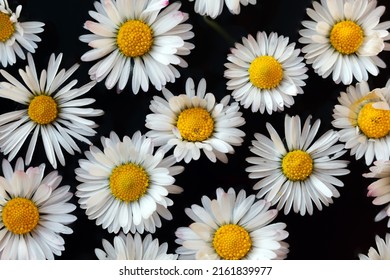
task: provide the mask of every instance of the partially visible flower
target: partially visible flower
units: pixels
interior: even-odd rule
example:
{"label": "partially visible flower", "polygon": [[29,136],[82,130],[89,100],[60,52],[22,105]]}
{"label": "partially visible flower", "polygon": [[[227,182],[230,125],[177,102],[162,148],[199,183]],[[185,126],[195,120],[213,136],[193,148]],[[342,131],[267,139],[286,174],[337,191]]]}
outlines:
{"label": "partially visible flower", "polygon": [[151,234],[146,235],[146,236],[143,240],[137,232],[134,237],[130,234],[124,235],[122,232],[119,236],[115,236],[114,239],[113,245],[106,240],[104,238],[102,242],[104,250],[96,248],[95,253],[99,260],[176,260],[178,256],[175,254],[167,254],[168,244],[166,243],[159,245],[159,239],[153,239]]}
{"label": "partially visible flower", "polygon": [[385,239],[380,238],[377,234],[375,237],[376,245],[377,247],[377,251],[375,248],[371,247],[370,248],[367,255],[361,254],[359,254],[359,259],[362,260],[390,260],[390,235],[388,232],[385,237]]}
{"label": "partially visible flower", "polygon": [[22,5],[18,5],[15,12],[10,9],[7,0],[0,0],[0,60],[3,67],[7,67],[7,65],[13,65],[16,61],[16,56],[22,59],[26,59],[24,49],[31,53],[34,53],[36,48],[38,47],[36,43],[41,41],[40,37],[35,34],[43,32],[44,23],[36,21],[20,22],[18,20],[20,16],[22,8]]}
{"label": "partially visible flower", "polygon": [[367,82],[357,83],[355,87],[351,85],[346,89],[346,93],[342,91],[338,100],[340,104],[334,106],[332,125],[336,128],[340,129],[339,133],[341,142],[345,142],[345,148],[350,149],[350,153],[358,160],[364,156],[366,165],[370,165],[376,157],[377,160],[388,160],[390,156],[390,79],[384,88],[378,88],[371,91],[370,90]]}
{"label": "partially visible flower", "polygon": [[[375,220],[377,222],[382,220],[387,217],[388,219],[390,216],[390,160],[383,160],[379,161],[375,161],[373,166],[370,167],[370,172],[363,174],[364,177],[369,178],[376,178],[377,180],[368,186],[368,191],[367,196],[375,198],[372,202],[375,205],[385,205],[385,208],[383,209],[376,215]],[[387,227],[390,227],[390,218],[387,223]]]}
{"label": "partially visible flower", "polygon": [[14,170],[7,160],[3,160],[2,165],[3,176],[0,176],[0,249],[1,259],[54,259],[54,255],[61,256],[65,242],[60,234],[70,234],[74,232],[68,225],[76,220],[76,216],[69,214],[76,209],[75,205],[67,202],[74,196],[70,191],[70,186],[63,186],[59,187],[62,177],[58,175],[58,171],[53,171],[44,177],[45,164],[42,164],[38,167],[30,167],[25,171],[24,161],[20,157],[16,162]]}
{"label": "partially visible flower", "polygon": [[110,90],[116,85],[118,93],[122,91],[130,78],[133,93],[138,94],[140,87],[144,92],[149,90],[149,80],[158,91],[169,82],[173,82],[181,75],[175,66],[184,68],[188,66],[181,56],[188,55],[195,45],[185,41],[194,37],[191,24],[183,24],[188,18],[188,14],[178,11],[182,3],[176,2],[171,4],[166,0],[136,0],[126,1],[102,0],[94,3],[96,11],[89,11],[90,16],[97,21],[86,21],[84,28],[93,33],[80,36],[81,41],[86,43],[94,49],[87,52],[80,58],[84,61],[91,61],[100,60],[89,69],[90,78],[99,82],[105,79],[105,86]]}
{"label": "partially visible flower", "polygon": [[216,162],[217,159],[226,163],[228,160],[226,154],[235,152],[232,146],[240,146],[243,141],[244,132],[238,128],[246,123],[239,110],[239,106],[236,102],[229,104],[230,96],[225,96],[220,103],[216,103],[215,96],[211,93],[206,93],[206,83],[205,79],[201,79],[196,90],[193,79],[188,77],[185,88],[186,94],[181,94],[175,97],[168,89],[163,88],[162,92],[165,99],[155,95],[151,103],[150,108],[153,113],[146,116],[146,127],[151,129],[146,135],[152,139],[156,146],[162,146],[161,148],[165,153],[174,147],[174,155],[178,162],[183,160],[187,163],[193,160],[199,160],[201,153],[201,149],[212,162]]}
{"label": "partially visible flower", "polygon": [[161,227],[161,221],[160,216],[168,220],[172,219],[172,215],[167,208],[173,204],[172,200],[167,197],[170,193],[176,194],[182,192],[182,188],[172,184],[176,181],[173,176],[182,172],[184,168],[180,166],[173,166],[176,162],[173,156],[164,157],[164,152],[153,152],[154,147],[152,141],[138,131],[131,137],[125,136],[121,141],[116,133],[111,132],[109,138],[103,137],[101,139],[103,150],[95,146],[91,146],[89,151],[84,152],[87,159],[79,159],[80,167],[75,170],[77,180],[81,182],[77,187],[76,195],[79,199],[80,208],[85,209],[89,220],[96,220],[96,224],[111,232],[118,233],[121,229],[126,235],[129,231],[142,233],[146,231],[153,233],[157,227]]}
{"label": "partially visible flower", "polygon": [[[285,133],[282,139],[270,123],[265,124],[271,138],[256,132],[250,151],[256,155],[245,159],[253,165],[245,169],[251,179],[261,179],[254,185],[253,189],[258,190],[257,198],[263,197],[273,205],[277,203],[277,209],[281,210],[284,206],[284,213],[288,214],[291,210],[302,215],[313,213],[313,202],[318,209],[322,211],[322,204],[328,206],[333,202],[332,197],[338,198],[340,194],[335,187],[344,187],[343,182],[335,177],[348,174],[350,170],[346,169],[348,161],[339,159],[346,151],[343,144],[337,144],[339,136],[335,130],[329,130],[314,141],[320,126],[320,119],[311,124],[311,115],[307,118],[302,128],[299,116],[286,116],[284,127]],[[281,141],[285,137],[286,144]]]}
{"label": "partially visible flower", "polygon": [[[227,7],[232,14],[239,14],[240,12],[240,5],[242,5],[246,6],[249,4],[255,5],[256,4],[256,0],[211,0],[213,1],[207,0],[195,0],[194,9],[196,13],[197,13],[204,16],[204,15],[209,16],[214,19],[221,14],[225,3]],[[194,0],[190,0],[188,1],[193,2]]]}
{"label": "partially visible flower", "polygon": [[81,107],[95,103],[93,98],[77,98],[88,92],[96,83],[90,82],[80,88],[72,88],[76,85],[77,80],[72,81],[65,85],[66,80],[76,71],[79,65],[75,64],[68,71],[63,69],[58,72],[62,58],[62,53],[56,57],[51,54],[47,69],[42,71],[40,76],[38,76],[32,56],[27,54],[28,64],[24,71],[20,68],[19,73],[25,85],[20,82],[6,71],[0,70],[1,75],[8,81],[0,82],[0,97],[12,100],[22,105],[22,109],[13,111],[0,115],[0,149],[11,160],[16,156],[28,137],[32,136],[25,156],[26,164],[30,164],[36,147],[38,137],[41,137],[48,161],[56,168],[58,159],[61,164],[65,166],[65,159],[62,148],[70,154],[80,150],[73,138],[86,143],[91,144],[87,137],[95,135],[96,131],[92,128],[97,126],[94,122],[86,118],[99,116],[103,114],[102,110]]}
{"label": "partially visible flower", "polygon": [[232,96],[246,108],[251,107],[252,112],[257,112],[264,113],[265,109],[269,115],[274,111],[283,111],[285,107],[289,107],[294,104],[294,96],[303,93],[302,86],[306,86],[304,80],[308,78],[306,74],[307,69],[302,61],[304,58],[299,56],[300,50],[295,48],[295,43],[289,43],[289,38],[279,36],[273,32],[268,35],[264,32],[258,32],[255,40],[250,34],[247,38],[243,38],[243,44],[236,43],[227,58],[230,62],[225,64],[226,69],[223,75],[228,79],[227,86],[227,90],[233,90]]}
{"label": "partially visible flower", "polygon": [[377,6],[377,0],[322,0],[320,5],[318,1],[313,1],[313,9],[307,8],[307,14],[312,20],[306,20],[301,23],[306,29],[299,30],[301,37],[298,42],[307,45],[301,49],[305,54],[306,62],[312,65],[315,72],[324,78],[332,75],[332,79],[337,83],[341,82],[347,85],[351,84],[354,78],[359,82],[368,80],[368,73],[376,76],[379,72],[378,67],[385,68],[386,64],[377,55],[384,50],[390,50],[390,45],[385,41],[390,40],[389,32],[386,30],[390,28],[390,21],[380,23],[380,18],[385,11],[385,6]]}
{"label": "partially visible flower", "polygon": [[288,232],[284,230],[286,226],[285,222],[271,223],[277,216],[278,212],[276,209],[269,209],[270,204],[264,200],[255,201],[255,195],[246,196],[245,190],[240,190],[237,195],[232,187],[226,193],[222,188],[218,188],[216,192],[217,198],[212,200],[206,196],[202,196],[202,206],[197,205],[193,205],[185,210],[187,215],[194,221],[189,227],[181,227],[177,229],[176,234],[177,238],[176,241],[180,246],[176,251],[179,255],[179,259],[220,259],[229,260],[250,259],[254,260],[261,259],[285,259],[289,251],[289,245],[282,240],[288,237]]}

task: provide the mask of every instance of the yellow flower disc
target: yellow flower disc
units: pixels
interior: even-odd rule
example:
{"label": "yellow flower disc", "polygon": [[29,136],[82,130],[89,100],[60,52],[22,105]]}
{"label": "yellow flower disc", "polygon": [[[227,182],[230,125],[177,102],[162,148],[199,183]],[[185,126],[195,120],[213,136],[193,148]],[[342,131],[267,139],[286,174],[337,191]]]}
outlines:
{"label": "yellow flower disc", "polygon": [[145,194],[149,185],[149,177],[145,170],[141,167],[137,165],[132,163],[128,163],[115,167],[112,172],[109,179],[109,183],[111,191],[114,197],[122,201],[127,202],[131,202],[136,201]]}
{"label": "yellow flower disc", "polygon": [[0,40],[1,42],[5,42],[14,34],[15,30],[14,26],[10,19],[10,17],[8,14],[2,13],[0,11]]}
{"label": "yellow flower disc", "polygon": [[358,115],[357,123],[361,131],[369,138],[375,138],[375,139],[384,137],[389,134],[390,130],[390,111],[388,110],[377,109],[372,106],[373,102],[371,102],[364,105],[359,112]]}
{"label": "yellow flower disc", "polygon": [[148,52],[151,48],[153,43],[153,32],[151,28],[141,20],[127,20],[119,29],[117,36],[117,44],[119,49],[125,56],[130,57],[138,57],[143,55]]}
{"label": "yellow flower disc", "polygon": [[16,197],[7,202],[3,209],[2,214],[2,219],[5,226],[9,231],[15,234],[25,234],[31,232],[37,225],[39,221],[39,212],[37,207],[31,200],[24,198]]}
{"label": "yellow flower disc", "polygon": [[202,141],[208,139],[212,134],[214,130],[214,121],[211,115],[205,108],[189,108],[184,110],[179,114],[177,122],[177,127],[183,139],[187,141],[193,142]]}
{"label": "yellow flower disc", "polygon": [[282,66],[274,57],[270,56],[260,56],[252,61],[248,70],[249,74],[249,78],[252,84],[258,88],[263,89],[270,89],[274,88],[278,86],[282,80],[283,76],[283,70]]}
{"label": "yellow flower disc", "polygon": [[222,259],[229,260],[239,260],[245,257],[251,248],[252,246],[252,241],[250,236],[248,232],[242,227],[238,225],[234,224],[227,224],[222,226],[215,232],[212,244],[216,252]]}
{"label": "yellow flower disc", "polygon": [[298,150],[288,152],[283,158],[282,161],[282,171],[285,176],[291,181],[303,181],[312,174],[313,168],[313,161],[310,155],[304,151]]}
{"label": "yellow flower disc", "polygon": [[364,38],[364,33],[362,28],[358,24],[354,22],[349,20],[345,20],[338,23],[334,25],[330,33],[330,42],[333,47],[340,53],[346,55],[352,54],[357,52],[363,42]]}
{"label": "yellow flower disc", "polygon": [[28,108],[28,114],[31,120],[41,125],[44,125],[52,123],[57,117],[58,115],[58,110],[56,101],[50,96],[43,95],[39,95],[35,97],[31,100],[31,101]]}

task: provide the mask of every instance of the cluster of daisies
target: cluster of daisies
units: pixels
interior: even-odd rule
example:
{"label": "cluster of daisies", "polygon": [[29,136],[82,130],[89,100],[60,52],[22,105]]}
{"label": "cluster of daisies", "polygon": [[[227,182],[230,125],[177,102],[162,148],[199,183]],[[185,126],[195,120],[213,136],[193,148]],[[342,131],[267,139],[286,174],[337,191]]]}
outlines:
{"label": "cluster of daisies", "polygon": [[[62,234],[72,234],[71,223],[77,219],[72,213],[77,206],[69,202],[73,196],[70,186],[60,186],[62,179],[57,170],[45,175],[45,164],[29,168],[37,145],[42,145],[48,161],[53,168],[66,165],[64,151],[71,155],[81,151],[79,141],[90,145],[74,174],[79,184],[75,193],[79,206],[96,225],[116,235],[111,243],[104,239],[95,252],[98,259],[285,259],[289,251],[285,222],[274,222],[280,210],[286,215],[292,211],[301,215],[311,214],[333,203],[333,199],[340,196],[338,188],[344,185],[339,177],[348,174],[348,161],[341,158],[348,152],[358,160],[364,157],[366,165],[372,165],[365,177],[379,179],[368,186],[368,195],[375,198],[372,203],[386,207],[375,217],[378,221],[390,216],[390,81],[382,87],[370,90],[367,81],[370,75],[377,75],[386,65],[378,56],[383,50],[390,50],[390,22],[379,22],[385,8],[373,0],[322,0],[306,10],[310,20],[303,21],[299,41],[304,47],[300,50],[288,37],[260,31],[237,42],[228,54],[224,76],[229,94],[219,100],[206,89],[206,80],[202,79],[197,83],[187,77],[184,93],[176,95],[165,86],[180,77],[179,68],[189,67],[183,57],[189,55],[195,46],[189,41],[194,37],[188,14],[180,10],[181,3],[162,0],[96,0],[84,27],[89,33],[78,38],[92,48],[80,57],[83,62],[97,62],[88,70],[91,82],[77,87],[77,80],[70,79],[80,65],[76,64],[69,69],[60,69],[63,54],[51,54],[47,68],[38,73],[33,58],[44,22],[20,22],[21,5],[13,11],[5,0],[0,0],[0,59],[4,68],[14,65],[17,58],[28,60],[25,69],[19,69],[19,77],[15,77],[5,70],[1,69],[0,96],[18,103],[18,109],[0,115],[0,151],[9,158],[3,160],[0,188],[0,258],[5,259],[53,259],[65,249]],[[204,156],[212,162],[228,163],[228,157],[244,142],[245,132],[240,128],[246,123],[240,108],[249,109],[254,113],[278,113],[294,105],[294,97],[303,93],[309,64],[319,76],[349,86],[341,94],[334,108],[334,128],[319,136],[320,122],[310,116],[303,120],[298,116],[285,116],[284,133],[280,133],[269,123],[265,124],[269,136],[255,132],[250,149],[253,156],[246,158],[248,177],[255,180],[254,195],[231,187],[215,189],[215,197],[202,196],[200,205],[194,204],[184,211],[193,222],[176,230],[176,252],[170,255],[167,243],[161,243],[151,235],[174,215],[168,209],[174,202],[174,196],[184,190],[175,184],[175,176],[185,171],[180,162],[187,164]],[[108,90],[115,88],[118,93],[128,88],[135,94],[148,91],[150,85],[162,93],[153,97],[150,103],[150,113],[145,117],[146,135],[137,130],[132,136],[119,137],[113,130],[108,137],[101,136],[101,144],[95,145],[90,139],[97,134],[94,118],[105,114],[102,110],[88,107],[96,100],[85,96],[96,84],[102,81]],[[241,5],[256,5],[256,0],[194,0],[195,13],[215,19],[222,13],[224,6],[233,14],[239,14]],[[385,239],[376,238],[379,253],[372,247],[367,255],[358,255],[362,259],[390,258],[390,232]],[[23,160],[19,155],[22,150],[26,152]]]}

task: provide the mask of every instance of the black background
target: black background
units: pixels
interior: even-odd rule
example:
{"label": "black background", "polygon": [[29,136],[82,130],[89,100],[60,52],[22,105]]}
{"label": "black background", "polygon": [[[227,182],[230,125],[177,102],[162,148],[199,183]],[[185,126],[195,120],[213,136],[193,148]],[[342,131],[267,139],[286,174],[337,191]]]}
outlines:
{"label": "black background", "polygon": [[[169,253],[173,253],[176,247],[174,231],[181,226],[188,226],[192,221],[184,214],[184,209],[200,202],[203,195],[214,198],[217,187],[243,189],[249,194],[257,193],[251,188],[257,181],[248,178],[246,158],[252,155],[248,148],[255,132],[266,134],[265,123],[270,122],[280,134],[284,135],[283,124],[285,114],[300,115],[303,120],[309,115],[322,120],[319,135],[333,128],[331,124],[333,108],[341,91],[345,91],[346,86],[335,84],[330,78],[324,79],[315,74],[308,64],[309,71],[303,95],[295,96],[295,104],[283,112],[268,114],[253,113],[248,109],[241,109],[246,122],[241,128],[246,134],[243,145],[235,148],[235,155],[228,155],[229,163],[211,163],[203,154],[200,160],[180,164],[185,166],[184,172],[176,177],[176,184],[185,189],[182,194],[169,196],[174,200],[174,205],[169,208],[174,218],[170,221],[163,220],[163,226],[152,235],[169,244]],[[292,212],[287,215],[280,212],[275,222],[285,222],[290,236],[285,240],[291,245],[287,259],[316,260],[337,259],[358,259],[358,253],[366,254],[369,248],[375,245],[374,237],[378,233],[382,238],[388,230],[386,226],[387,219],[380,222],[374,222],[374,217],[383,208],[371,204],[372,198],[367,198],[367,187],[372,181],[361,176],[369,170],[363,160],[356,161],[348,152],[343,158],[349,160],[350,175],[340,177],[346,186],[339,188],[341,196],[334,199],[334,203],[320,211],[316,209],[312,215],[301,216]],[[175,94],[184,93],[184,85],[187,78],[192,77],[197,84],[200,78],[207,79],[207,91],[214,93],[218,101],[230,92],[226,88],[226,80],[223,76],[227,56],[235,41],[241,43],[242,37],[261,31],[274,32],[287,37],[300,48],[298,31],[303,28],[300,21],[307,19],[306,8],[312,7],[310,0],[276,0],[268,1],[258,0],[256,5],[242,6],[240,15],[233,15],[224,7],[223,13],[214,22],[223,28],[228,36],[223,36],[210,26],[201,15],[193,13],[193,2],[183,0],[181,10],[190,14],[188,22],[192,24],[195,37],[189,41],[195,44],[195,49],[184,59],[190,64],[187,69],[179,69],[181,76],[174,84],[168,84],[167,88]],[[75,62],[82,65],[70,79],[78,79],[77,88],[89,81],[88,70],[95,62],[81,62],[80,57],[91,48],[79,40],[80,35],[90,33],[82,27],[86,20],[92,20],[87,11],[94,9],[92,0],[70,0],[64,1],[26,0],[14,1],[10,0],[9,4],[14,11],[18,4],[23,5],[20,21],[41,21],[45,23],[44,32],[39,35],[42,39],[34,56],[38,72],[47,67],[48,60],[51,53],[64,53],[62,68],[69,69]],[[86,96],[95,98],[96,102],[90,106],[104,111],[105,115],[92,119],[99,124],[96,136],[89,139],[100,148],[100,136],[108,137],[110,131],[115,131],[121,138],[125,135],[131,136],[137,129],[146,134],[145,117],[150,113],[149,104],[153,96],[162,94],[152,88],[146,93],[141,91],[135,96],[129,86],[120,94],[105,88],[104,81],[95,86]],[[78,219],[71,226],[75,233],[65,236],[65,251],[58,259],[96,259],[94,248],[101,248],[102,237],[112,242],[114,236],[87,218],[83,209],[77,208],[74,213]],[[57,167],[63,178],[63,185],[69,185],[74,193],[78,184],[74,172],[83,153],[74,156],[66,155],[66,167]],[[383,87],[390,77],[388,68],[381,70],[377,77],[370,76],[369,82],[370,88]],[[36,166],[45,161],[47,174],[53,169],[46,159],[42,143],[39,142],[31,165]],[[19,108],[16,103],[1,99],[0,114]],[[5,68],[19,79],[18,69],[25,67],[26,61],[18,60],[18,64]],[[390,53],[382,52],[379,56],[389,65]],[[387,9],[381,21],[390,20],[390,13]],[[379,0],[378,5],[390,6],[388,0]],[[27,142],[18,156],[25,157]],[[88,150],[88,144],[78,143],[83,151]],[[78,205],[75,196],[72,202]]]}

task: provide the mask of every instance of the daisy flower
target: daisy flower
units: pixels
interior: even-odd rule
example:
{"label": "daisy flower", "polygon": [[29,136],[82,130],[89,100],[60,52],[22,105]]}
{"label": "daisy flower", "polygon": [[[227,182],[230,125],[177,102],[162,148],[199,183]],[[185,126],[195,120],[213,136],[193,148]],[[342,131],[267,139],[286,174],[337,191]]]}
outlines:
{"label": "daisy flower", "polygon": [[96,219],[96,223],[111,232],[118,233],[121,228],[126,235],[130,230],[133,234],[137,231],[142,234],[144,230],[153,233],[157,227],[161,227],[161,221],[160,216],[168,220],[172,219],[172,214],[166,209],[174,203],[167,196],[172,193],[176,194],[182,192],[182,188],[173,185],[175,180],[173,176],[181,173],[185,169],[181,166],[173,166],[175,159],[171,156],[165,158],[162,152],[153,153],[154,146],[151,140],[137,131],[132,137],[124,136],[122,142],[116,133],[111,132],[109,138],[103,137],[101,139],[103,150],[95,146],[91,146],[89,151],[84,152],[87,159],[79,159],[80,167],[75,170],[77,180],[81,182],[77,187],[76,195],[79,199],[79,203],[82,209],[86,209],[86,214],[90,220]]}
{"label": "daisy flower", "polygon": [[177,260],[177,254],[167,254],[168,244],[166,243],[159,245],[159,241],[157,238],[153,240],[151,234],[146,235],[146,237],[142,240],[141,236],[137,233],[133,236],[130,234],[125,235],[122,233],[118,236],[114,237],[113,245],[104,239],[102,243],[104,250],[96,248],[95,253],[99,260]]}
{"label": "daisy flower", "polygon": [[359,254],[359,259],[362,260],[390,260],[390,235],[388,232],[385,237],[385,239],[380,238],[377,234],[375,237],[376,244],[377,246],[377,251],[375,248],[371,247],[370,248],[367,255],[361,254]]}
{"label": "daisy flower", "polygon": [[70,191],[70,186],[59,186],[61,182],[62,178],[57,171],[53,171],[44,177],[45,164],[42,164],[38,167],[30,167],[25,171],[24,161],[20,158],[16,162],[14,170],[7,160],[3,160],[2,164],[3,176],[0,176],[0,249],[1,259],[54,259],[54,255],[61,256],[65,242],[60,234],[71,234],[73,231],[68,225],[77,219],[74,215],[68,214],[77,209],[75,205],[67,202],[73,197]]}
{"label": "daisy flower", "polygon": [[26,164],[30,164],[37,142],[38,136],[41,136],[47,158],[54,168],[58,167],[56,157],[61,164],[65,166],[65,159],[61,148],[65,149],[68,153],[73,155],[75,151],[81,152],[78,146],[72,137],[80,141],[90,144],[92,143],[85,136],[92,136],[96,133],[93,128],[98,125],[85,117],[94,117],[102,115],[103,111],[90,108],[80,108],[92,104],[95,100],[91,98],[77,99],[92,88],[96,82],[91,82],[79,88],[72,88],[77,82],[76,79],[63,86],[66,81],[80,66],[76,64],[66,71],[63,69],[58,72],[62,58],[62,54],[56,57],[52,54],[49,61],[47,70],[42,71],[39,79],[32,56],[27,54],[28,64],[24,70],[18,70],[25,86],[6,71],[0,69],[0,73],[8,82],[0,82],[0,97],[12,100],[20,104],[22,109],[17,110],[0,115],[0,149],[5,154],[9,154],[8,158],[10,161],[16,156],[28,137],[32,134],[26,156]]}
{"label": "daisy flower", "polygon": [[36,48],[38,47],[36,43],[41,41],[40,37],[35,34],[43,32],[44,23],[36,21],[22,22],[18,21],[22,9],[22,5],[18,5],[15,12],[10,9],[7,0],[0,0],[0,58],[2,66],[7,68],[7,65],[13,65],[16,61],[16,56],[22,59],[26,58],[24,50],[27,50],[27,52],[34,53]]}
{"label": "daisy flower", "polygon": [[232,187],[226,193],[222,188],[218,188],[216,192],[217,198],[212,200],[206,196],[202,196],[202,206],[197,205],[193,205],[189,208],[185,209],[186,213],[194,222],[188,227],[179,227],[175,233],[177,237],[176,241],[180,246],[176,251],[179,255],[179,259],[216,259],[231,260],[250,259],[254,260],[259,259],[283,259],[287,256],[289,244],[281,241],[288,237],[288,232],[284,230],[287,224],[283,223],[270,223],[277,217],[278,211],[275,209],[269,209],[270,204],[264,200],[255,201],[255,195],[251,195],[247,197],[244,190],[240,190],[237,195]]}
{"label": "daisy flower", "polygon": [[253,166],[245,168],[251,179],[261,179],[253,186],[253,190],[258,190],[257,197],[263,197],[273,205],[277,203],[277,209],[281,210],[284,206],[284,214],[288,214],[291,210],[302,215],[313,213],[313,202],[318,209],[322,211],[322,204],[329,206],[332,202],[332,197],[338,198],[340,194],[335,186],[342,187],[344,183],[335,177],[348,174],[350,170],[346,169],[348,161],[338,160],[345,152],[343,144],[337,144],[339,136],[335,130],[329,130],[314,141],[320,126],[320,119],[311,124],[311,115],[307,118],[302,129],[300,116],[285,116],[285,143],[273,127],[269,123],[265,124],[271,138],[256,132],[250,151],[256,156],[245,159]]}
{"label": "daisy flower", "polygon": [[[373,166],[369,168],[371,172],[363,174],[364,177],[369,178],[376,178],[377,180],[368,186],[368,192],[367,196],[375,198],[372,202],[375,205],[386,205],[385,208],[380,211],[375,218],[376,222],[380,221],[387,217],[390,217],[390,160],[382,160],[380,161],[375,161]],[[390,227],[390,218],[387,223],[387,226]]]}
{"label": "daisy flower", "polygon": [[131,75],[132,92],[136,95],[140,88],[146,92],[149,88],[149,80],[158,91],[168,82],[174,82],[180,75],[177,66],[184,68],[188,66],[181,56],[188,55],[195,45],[185,41],[194,37],[191,24],[183,24],[188,18],[188,14],[178,11],[182,3],[176,2],[168,6],[169,1],[165,0],[102,0],[94,3],[95,11],[90,11],[89,15],[96,21],[86,21],[84,28],[93,33],[80,36],[81,41],[86,43],[94,49],[87,52],[80,58],[84,61],[100,60],[89,69],[90,78],[99,82],[106,78],[105,84],[108,89],[112,89],[116,84],[118,93],[123,91]]}
{"label": "daisy flower", "polygon": [[150,108],[153,113],[146,116],[146,127],[152,130],[145,134],[151,138],[157,146],[162,146],[161,148],[165,153],[174,147],[174,156],[178,162],[184,159],[186,163],[200,158],[200,151],[203,150],[204,154],[214,163],[217,159],[225,163],[228,161],[226,153],[233,154],[234,150],[232,146],[240,146],[246,133],[236,128],[245,124],[245,121],[239,109],[239,105],[235,102],[229,105],[230,96],[224,97],[220,103],[216,103],[215,96],[211,93],[206,93],[206,83],[205,79],[201,79],[196,90],[193,79],[188,78],[185,87],[186,94],[182,94],[175,96],[167,89],[163,88],[162,92],[165,99],[155,95],[151,103]]}
{"label": "daisy flower", "polygon": [[336,83],[351,84],[354,78],[358,81],[368,81],[368,73],[376,76],[379,72],[378,67],[383,68],[387,66],[377,55],[384,50],[390,50],[390,45],[384,41],[390,39],[389,32],[386,30],[390,28],[390,21],[380,23],[380,18],[385,10],[384,6],[377,7],[377,0],[322,0],[321,3],[313,1],[313,9],[307,8],[307,14],[313,20],[306,20],[301,23],[306,29],[299,30],[301,37],[298,42],[307,45],[302,48],[307,64],[312,64],[314,71],[325,79],[332,74],[332,78]]}
{"label": "daisy flower", "polygon": [[227,86],[227,90],[233,90],[232,96],[246,108],[251,107],[252,112],[258,112],[262,113],[266,110],[270,114],[274,111],[283,111],[284,107],[289,107],[294,104],[294,96],[303,93],[302,86],[306,86],[304,80],[309,77],[305,74],[307,70],[303,62],[303,57],[299,56],[300,50],[295,48],[295,43],[289,43],[289,38],[284,37],[272,32],[268,35],[264,32],[258,32],[255,38],[250,35],[242,40],[242,44],[236,43],[227,57],[228,63],[225,64],[226,69],[223,76],[228,79]]}
{"label": "daisy flower", "polygon": [[335,105],[333,112],[333,118],[332,125],[336,128],[340,129],[340,141],[345,143],[345,148],[350,149],[350,153],[358,160],[364,156],[366,165],[370,165],[376,157],[377,160],[388,160],[390,156],[390,112],[389,108],[390,100],[390,79],[384,88],[378,88],[371,91],[370,90],[367,82],[357,83],[355,87],[351,85],[346,90],[346,92],[342,92],[338,98],[339,104]]}
{"label": "daisy flower", "polygon": [[[196,13],[197,13],[203,16],[205,15],[215,19],[215,18],[221,14],[224,6],[224,1],[229,11],[233,14],[239,14],[241,5],[247,6],[249,4],[255,5],[256,4],[256,0],[215,0],[209,1],[211,0],[195,0],[194,9]],[[190,0],[188,1],[193,2],[194,0]]]}

